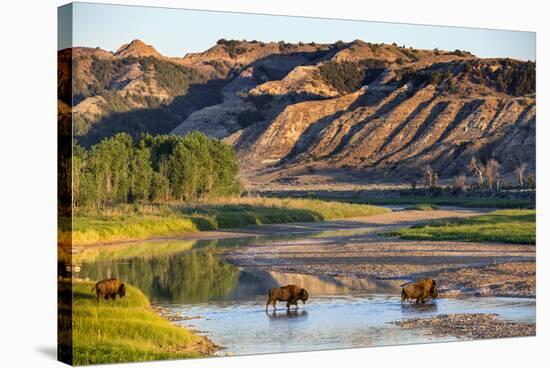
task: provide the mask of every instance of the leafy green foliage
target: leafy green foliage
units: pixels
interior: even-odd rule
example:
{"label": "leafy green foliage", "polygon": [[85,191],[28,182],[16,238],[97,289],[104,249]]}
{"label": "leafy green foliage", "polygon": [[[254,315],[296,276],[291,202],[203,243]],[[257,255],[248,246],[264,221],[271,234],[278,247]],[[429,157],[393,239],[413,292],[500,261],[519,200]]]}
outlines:
{"label": "leafy green foliage", "polygon": [[469,57],[473,56],[470,52],[457,49],[452,52],[449,53],[456,56],[465,57]]}
{"label": "leafy green foliage", "polygon": [[237,56],[246,52],[247,52],[247,49],[245,43],[246,41],[220,39],[217,41],[217,45],[219,45],[223,46],[225,50],[229,55],[229,56],[233,58]]}
{"label": "leafy green foliage", "polygon": [[111,80],[113,75],[114,69],[111,61],[109,60],[93,57],[91,65],[91,72],[95,77],[101,89],[102,88],[107,88],[107,87]]}
{"label": "leafy green foliage", "polygon": [[193,70],[187,67],[153,57],[148,57],[139,59],[140,64],[145,72],[154,71],[155,78],[161,87],[167,90],[172,94],[177,95],[181,95],[187,92],[190,84],[193,83],[205,82],[200,74]]}
{"label": "leafy green foliage", "polygon": [[331,61],[325,63],[319,68],[321,76],[326,82],[334,87],[341,93],[350,93],[360,88],[365,76],[364,70],[356,63],[344,61],[345,62],[337,62]]}
{"label": "leafy green foliage", "polygon": [[201,133],[195,132],[184,137],[176,136],[146,136],[135,144],[132,138],[124,132],[106,139],[86,150],[75,143],[74,153],[75,161],[73,178],[75,187],[74,200],[75,206],[95,207],[140,201],[157,200],[173,200],[190,201],[234,194],[240,192],[240,184],[237,178],[238,166],[233,148],[220,141],[209,139]]}
{"label": "leafy green foliage", "polygon": [[466,78],[475,83],[488,86],[502,92],[515,96],[521,96],[536,92],[536,63],[529,61],[523,62],[505,59],[496,61],[497,64],[488,64],[478,60],[472,61],[459,61],[447,63],[437,63],[427,68],[416,70],[409,68],[402,68],[396,72],[397,76],[392,82],[399,85],[411,82],[417,87],[425,83],[431,84],[444,90],[452,93],[456,91],[457,77]]}
{"label": "leafy green foliage", "polygon": [[536,92],[536,66],[534,62],[528,61],[525,63],[513,63],[505,60],[500,64],[504,65],[494,73],[495,80],[498,90],[503,91],[515,96],[519,96]]}

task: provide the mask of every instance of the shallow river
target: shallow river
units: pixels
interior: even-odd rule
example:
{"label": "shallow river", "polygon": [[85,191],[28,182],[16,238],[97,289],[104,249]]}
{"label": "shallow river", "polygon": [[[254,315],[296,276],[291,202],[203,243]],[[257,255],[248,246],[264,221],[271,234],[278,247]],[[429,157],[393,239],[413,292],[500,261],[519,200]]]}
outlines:
{"label": "shallow river", "polygon": [[[226,348],[220,354],[246,354],[331,349],[445,341],[453,341],[454,337],[434,338],[422,329],[405,329],[389,323],[400,319],[452,313],[497,313],[502,319],[530,322],[535,322],[535,298],[518,298],[474,297],[454,299],[440,298],[422,305],[401,304],[399,298],[401,280],[376,280],[341,277],[324,277],[263,271],[252,268],[239,268],[223,261],[219,256],[224,248],[253,244],[258,241],[264,243],[270,240],[265,238],[187,241],[176,240],[137,243],[96,249],[80,255],[83,261],[79,277],[94,279],[116,277],[138,287],[154,302],[189,317],[201,317],[178,322],[206,335],[217,344]],[[287,312],[284,303],[279,304],[276,312],[265,312],[266,295],[269,288],[286,284],[299,284],[309,290],[310,298],[305,305],[299,303],[299,309]],[[332,234],[292,235],[293,238],[309,238]],[[280,240],[280,236],[271,239]]]}

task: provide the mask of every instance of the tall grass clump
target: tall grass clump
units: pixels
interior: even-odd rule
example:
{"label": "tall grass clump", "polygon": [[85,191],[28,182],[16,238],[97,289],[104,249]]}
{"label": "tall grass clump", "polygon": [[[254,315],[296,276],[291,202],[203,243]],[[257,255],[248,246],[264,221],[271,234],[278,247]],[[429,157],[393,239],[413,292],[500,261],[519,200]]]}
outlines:
{"label": "tall grass clump", "polygon": [[[95,301],[95,296],[90,290],[93,286],[94,282],[78,281],[72,281],[72,288],[73,303],[72,308],[72,339],[74,364],[79,365],[145,361],[197,357],[204,356],[199,349],[198,345],[202,338],[184,328],[175,326],[155,313],[151,308],[147,297],[136,288],[127,285],[127,294],[123,299]],[[60,290],[71,291],[71,281],[60,281]],[[62,311],[69,305],[60,305]],[[68,343],[62,339],[61,345]]]}

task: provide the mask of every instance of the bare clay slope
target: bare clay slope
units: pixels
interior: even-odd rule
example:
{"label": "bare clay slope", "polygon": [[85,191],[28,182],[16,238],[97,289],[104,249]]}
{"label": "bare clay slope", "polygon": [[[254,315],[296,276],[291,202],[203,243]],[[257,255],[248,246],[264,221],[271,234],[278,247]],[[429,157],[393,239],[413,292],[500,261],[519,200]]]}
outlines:
{"label": "bare clay slope", "polygon": [[261,78],[253,78],[258,65],[253,63],[231,83],[240,82],[240,88],[225,91],[224,103],[206,110],[196,112],[173,131],[180,134],[199,129],[235,144],[249,180],[261,182],[338,169],[358,172],[369,176],[405,178],[416,174],[422,165],[431,164],[443,178],[465,172],[472,155],[484,160],[495,158],[501,162],[503,173],[511,172],[518,162],[526,162],[531,170],[535,165],[535,104],[534,63],[503,59],[479,59],[464,51],[449,52],[407,49],[391,45],[376,45],[355,41],[349,44],[331,45],[329,52],[304,64],[303,60],[283,77],[263,82]]}
{"label": "bare clay slope", "polygon": [[[178,58],[163,56],[152,46],[136,39],[113,52],[88,47],[60,51],[60,57],[72,58],[73,94],[60,89],[61,100],[72,107],[75,137],[86,146],[121,131],[139,137],[142,133],[159,134],[186,134],[197,130],[235,145],[242,170],[249,183],[283,182],[317,174],[333,178],[343,172],[349,177],[387,180],[393,178],[403,181],[418,175],[420,166],[430,164],[444,178],[464,172],[472,155],[483,161],[493,157],[502,163],[501,173],[510,173],[519,161],[527,163],[529,173],[535,169],[535,63],[505,59],[480,59],[465,51],[418,50],[399,46],[367,43],[359,40],[348,43],[323,44],[221,40],[208,50]],[[60,82],[70,75],[60,69]]]}

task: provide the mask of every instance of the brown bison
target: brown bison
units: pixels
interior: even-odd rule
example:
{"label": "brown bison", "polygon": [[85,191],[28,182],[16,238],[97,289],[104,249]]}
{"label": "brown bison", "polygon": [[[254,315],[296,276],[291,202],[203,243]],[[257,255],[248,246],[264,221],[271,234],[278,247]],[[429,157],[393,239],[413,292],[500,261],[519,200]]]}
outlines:
{"label": "brown bison", "polygon": [[110,278],[112,279],[107,279],[99,281],[95,285],[91,290],[93,293],[94,289],[96,293],[96,300],[99,301],[100,294],[102,296],[107,300],[110,298],[115,300],[117,293],[121,299],[125,295],[126,289],[125,284],[114,278]]}
{"label": "brown bison", "polygon": [[283,287],[271,288],[269,291],[268,300],[266,304],[266,311],[267,313],[269,304],[273,304],[273,308],[275,311],[277,301],[287,301],[287,310],[290,309],[290,305],[295,305],[298,309],[297,301],[300,300],[305,304],[308,299],[308,293],[306,289],[302,288],[295,285],[288,285]]}
{"label": "brown bison", "polygon": [[425,303],[426,298],[436,298],[438,294],[436,286],[436,281],[432,279],[423,279],[415,282],[408,283],[402,285],[401,302],[402,302],[408,299],[412,302],[412,300],[416,299],[416,303]]}

